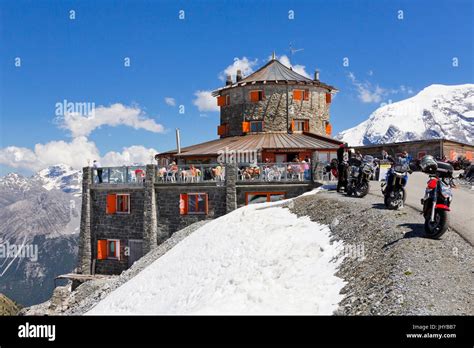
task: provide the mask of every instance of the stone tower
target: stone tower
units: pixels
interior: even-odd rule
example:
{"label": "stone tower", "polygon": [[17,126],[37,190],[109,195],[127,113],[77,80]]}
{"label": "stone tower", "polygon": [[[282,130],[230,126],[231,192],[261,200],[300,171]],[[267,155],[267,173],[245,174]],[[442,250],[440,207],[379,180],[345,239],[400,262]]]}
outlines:
{"label": "stone tower", "polygon": [[329,111],[332,94],[338,92],[336,88],[319,81],[319,71],[315,72],[314,80],[297,73],[280,62],[273,55],[272,59],[257,71],[247,77],[243,78],[241,72],[238,70],[235,83],[228,75],[226,85],[214,92],[220,109],[220,124],[218,128],[218,133],[221,138],[229,136],[238,136],[246,134],[279,132],[286,133],[302,132],[330,136],[331,130]]}

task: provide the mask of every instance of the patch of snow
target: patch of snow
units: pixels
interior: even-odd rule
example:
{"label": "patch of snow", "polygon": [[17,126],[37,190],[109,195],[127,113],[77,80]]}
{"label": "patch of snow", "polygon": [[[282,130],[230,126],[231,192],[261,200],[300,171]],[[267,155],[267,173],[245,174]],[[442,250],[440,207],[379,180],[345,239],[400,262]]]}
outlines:
{"label": "patch of snow", "polygon": [[210,222],[193,233],[126,283],[111,293],[90,311],[88,315],[172,314],[332,314],[343,297],[339,292],[346,283],[335,274],[343,258],[337,256],[343,245],[339,242],[330,243],[330,227],[313,222],[307,217],[298,217],[287,209],[267,203],[243,207]]}

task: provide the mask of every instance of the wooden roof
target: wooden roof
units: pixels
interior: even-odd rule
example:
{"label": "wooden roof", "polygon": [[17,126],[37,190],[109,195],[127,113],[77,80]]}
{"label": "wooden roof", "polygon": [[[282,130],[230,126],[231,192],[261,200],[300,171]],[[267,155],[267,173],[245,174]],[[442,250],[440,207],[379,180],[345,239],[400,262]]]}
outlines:
{"label": "wooden roof", "polygon": [[248,84],[265,83],[278,83],[278,82],[295,84],[312,85],[326,89],[329,91],[337,91],[337,88],[326,84],[320,81],[313,80],[297,73],[284,65],[276,59],[271,59],[269,62],[247,77],[231,85],[225,86],[216,90],[211,94],[216,97],[223,90],[239,86],[243,86]]}
{"label": "wooden roof", "polygon": [[159,156],[171,155],[184,157],[205,155],[208,156],[214,156],[219,154],[219,151],[247,151],[280,149],[284,149],[289,151],[304,150],[308,149],[313,150],[336,150],[341,143],[340,141],[327,137],[310,133],[296,133],[290,134],[285,132],[279,133],[269,133],[251,134],[240,136],[227,137],[206,142],[182,148],[179,156],[176,150],[169,151],[159,154]]}

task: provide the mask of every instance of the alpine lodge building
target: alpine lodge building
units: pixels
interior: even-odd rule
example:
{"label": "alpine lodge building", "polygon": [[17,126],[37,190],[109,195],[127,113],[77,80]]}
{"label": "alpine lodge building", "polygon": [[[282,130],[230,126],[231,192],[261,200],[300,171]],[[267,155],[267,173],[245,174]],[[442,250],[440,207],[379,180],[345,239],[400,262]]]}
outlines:
{"label": "alpine lodge building", "polygon": [[[76,274],[63,275],[75,284],[101,276],[119,274],[148,252],[167,239],[175,232],[198,221],[217,218],[247,204],[275,201],[300,195],[320,185],[319,164],[328,162],[334,157],[341,142],[331,138],[330,107],[333,95],[337,89],[320,81],[317,70],[313,80],[301,75],[283,65],[274,56],[269,62],[251,75],[244,77],[238,70],[235,82],[228,76],[225,86],[212,92],[220,109],[220,123],[217,128],[218,139],[182,148],[177,134],[177,149],[159,154],[155,157],[157,163],[144,166],[128,166],[95,168],[83,167],[81,220],[79,244],[79,262]],[[227,161],[226,153],[233,153],[239,160]],[[240,154],[253,154],[254,158],[242,160]]]}

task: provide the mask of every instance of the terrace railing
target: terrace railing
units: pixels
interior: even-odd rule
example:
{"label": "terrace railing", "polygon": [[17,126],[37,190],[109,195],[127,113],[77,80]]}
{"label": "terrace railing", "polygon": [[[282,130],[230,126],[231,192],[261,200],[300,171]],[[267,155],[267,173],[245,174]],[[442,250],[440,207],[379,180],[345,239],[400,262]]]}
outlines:
{"label": "terrace railing", "polygon": [[187,165],[170,165],[157,168],[156,179],[156,183],[161,184],[188,183],[213,182],[222,183],[225,181],[225,166],[217,164],[192,164]]}
{"label": "terrace railing", "polygon": [[145,180],[146,170],[146,166],[123,166],[121,167],[111,167],[93,168],[93,182],[96,184],[124,184],[139,185],[143,185]]}
{"label": "terrace railing", "polygon": [[306,163],[291,162],[287,163],[260,163],[248,165],[238,165],[238,181],[243,182],[248,182],[252,181],[257,182],[302,182],[311,180],[312,176],[311,163]]}

